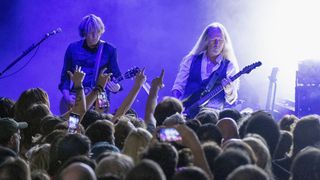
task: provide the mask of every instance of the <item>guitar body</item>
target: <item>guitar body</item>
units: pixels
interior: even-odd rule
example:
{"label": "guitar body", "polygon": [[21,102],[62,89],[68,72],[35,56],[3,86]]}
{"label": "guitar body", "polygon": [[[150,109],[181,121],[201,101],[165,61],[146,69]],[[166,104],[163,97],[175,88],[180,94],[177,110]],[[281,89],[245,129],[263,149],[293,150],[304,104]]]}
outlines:
{"label": "guitar body", "polygon": [[221,93],[221,91],[217,92],[216,94],[212,95],[212,98],[210,98],[204,102],[200,102],[200,100],[205,98],[211,92],[204,90],[206,89],[200,89],[188,97],[183,100],[182,101],[183,105],[185,108],[184,114],[185,113],[186,113],[188,118],[193,118],[198,114],[202,107],[204,107],[210,100],[211,99]]}
{"label": "guitar body", "polygon": [[204,80],[201,84],[201,87],[193,92],[193,93],[184,99],[182,101],[184,107],[188,107],[195,103],[196,102],[207,93],[208,93],[205,89],[205,88],[208,83],[209,79]]}

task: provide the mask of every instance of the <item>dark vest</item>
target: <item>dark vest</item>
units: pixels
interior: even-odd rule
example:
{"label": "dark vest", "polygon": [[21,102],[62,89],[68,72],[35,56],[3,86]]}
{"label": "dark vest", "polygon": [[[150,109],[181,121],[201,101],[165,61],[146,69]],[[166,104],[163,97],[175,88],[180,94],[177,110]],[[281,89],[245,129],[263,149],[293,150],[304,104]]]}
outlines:
{"label": "dark vest", "polygon": [[[200,89],[205,87],[210,80],[213,74],[213,72],[209,77],[209,78],[202,81],[201,76],[201,67],[203,55],[203,53],[193,57],[189,72],[189,77],[188,77],[183,98],[185,98],[189,96],[196,91]],[[226,59],[223,59],[220,66],[217,71],[223,68],[222,71],[221,75],[216,81],[214,87],[221,84],[221,80],[226,77],[226,73],[228,65],[230,61]],[[224,95],[225,97],[224,91],[223,91],[216,96],[215,96],[214,100],[217,100],[223,102],[225,101]]]}

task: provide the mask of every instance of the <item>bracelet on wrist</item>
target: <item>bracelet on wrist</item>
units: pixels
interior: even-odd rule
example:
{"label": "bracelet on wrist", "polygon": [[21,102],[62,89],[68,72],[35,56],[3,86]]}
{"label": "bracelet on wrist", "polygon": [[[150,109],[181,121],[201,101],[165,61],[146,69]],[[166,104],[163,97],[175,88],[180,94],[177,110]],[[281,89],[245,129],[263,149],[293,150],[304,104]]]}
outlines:
{"label": "bracelet on wrist", "polygon": [[97,84],[93,90],[96,91],[101,92],[105,92],[105,90],[102,86],[98,85]]}

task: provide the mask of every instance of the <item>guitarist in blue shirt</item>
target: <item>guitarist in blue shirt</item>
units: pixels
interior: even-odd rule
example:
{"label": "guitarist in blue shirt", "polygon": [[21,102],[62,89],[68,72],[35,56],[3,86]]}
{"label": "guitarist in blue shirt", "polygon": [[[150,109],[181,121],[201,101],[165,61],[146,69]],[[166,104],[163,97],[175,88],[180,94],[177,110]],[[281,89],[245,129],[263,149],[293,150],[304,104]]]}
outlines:
{"label": "guitarist in blue shirt", "polygon": [[[109,43],[105,42],[100,39],[105,30],[105,27],[100,17],[93,14],[89,14],[83,18],[79,26],[79,32],[82,39],[78,41],[71,43],[68,47],[65,54],[64,60],[64,64],[61,75],[61,80],[59,86],[59,88],[63,95],[63,99],[66,103],[67,107],[73,106],[75,102],[75,95],[72,93],[74,90],[67,72],[68,71],[74,72],[76,66],[81,66],[86,75],[83,84],[85,93],[89,93],[95,86],[95,81],[98,75],[102,69],[107,68],[106,73],[111,73],[114,78],[121,76],[121,73],[118,66],[116,48]],[[120,84],[109,81],[106,87],[106,94],[109,100],[109,91],[114,93],[118,92],[121,88]],[[60,107],[60,111],[67,111],[66,107]]]}
{"label": "guitarist in blue shirt", "polygon": [[[232,46],[231,40],[224,26],[220,23],[214,22],[206,27],[195,45],[188,55],[184,57],[180,65],[179,71],[178,73],[172,89],[172,95],[177,98],[190,101],[189,97],[200,91],[200,94],[205,94],[219,85],[223,85],[223,91],[212,98],[205,106],[210,107],[217,109],[221,109],[225,107],[225,105],[230,105],[234,104],[238,96],[239,81],[237,80],[231,83],[230,77],[236,74],[239,70],[238,64]],[[188,103],[184,103],[184,105],[188,105]]]}

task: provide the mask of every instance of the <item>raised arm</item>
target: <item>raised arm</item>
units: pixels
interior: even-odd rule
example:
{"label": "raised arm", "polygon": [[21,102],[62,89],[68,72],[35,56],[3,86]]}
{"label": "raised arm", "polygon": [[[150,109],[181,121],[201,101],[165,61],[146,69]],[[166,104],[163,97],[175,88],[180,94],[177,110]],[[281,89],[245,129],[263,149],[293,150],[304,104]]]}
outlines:
{"label": "raised arm", "polygon": [[154,117],[154,113],[157,103],[157,99],[159,90],[163,87],[163,81],[164,73],[164,69],[162,69],[162,71],[160,75],[160,77],[156,77],[156,78],[152,80],[152,82],[149,94],[147,100],[147,101],[144,120],[148,128],[148,131],[153,132],[156,127],[156,121]]}
{"label": "raised arm", "polygon": [[208,174],[211,178],[209,179],[213,179],[213,175],[206,160],[204,152],[202,148],[199,140],[196,134],[188,127],[184,124],[179,124],[181,125],[176,125],[175,127],[178,131],[180,134],[182,138],[182,145],[186,146],[186,147],[190,148],[194,156],[194,162],[195,166],[197,166],[201,168],[208,173]]}
{"label": "raised arm", "polygon": [[141,88],[143,84],[146,80],[146,77],[144,73],[144,69],[142,69],[142,71],[138,73],[135,79],[134,85],[133,86],[129,93],[124,100],[116,112],[112,119],[112,122],[114,122],[120,117],[126,113],[130,108],[136,98],[137,95]]}
{"label": "raised arm", "polygon": [[96,83],[96,87],[86,96],[86,100],[87,104],[86,103],[87,110],[93,105],[96,100],[99,93],[104,91],[105,89],[106,84],[110,81],[110,76],[113,74],[109,73],[107,74],[104,72],[108,69],[107,68],[103,68],[105,69],[102,69],[99,75],[98,79]]}
{"label": "raised arm", "polygon": [[70,78],[74,84],[74,88],[76,91],[76,99],[74,107],[65,114],[62,116],[65,117],[67,120],[69,117],[70,112],[73,112],[79,114],[81,119],[84,115],[86,111],[86,101],[82,83],[85,76],[85,73],[82,71],[80,66],[77,66],[73,74],[71,71],[67,71],[68,74]]}

